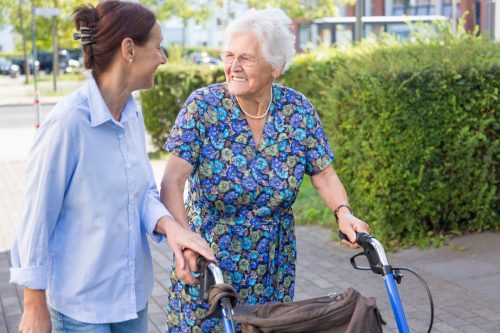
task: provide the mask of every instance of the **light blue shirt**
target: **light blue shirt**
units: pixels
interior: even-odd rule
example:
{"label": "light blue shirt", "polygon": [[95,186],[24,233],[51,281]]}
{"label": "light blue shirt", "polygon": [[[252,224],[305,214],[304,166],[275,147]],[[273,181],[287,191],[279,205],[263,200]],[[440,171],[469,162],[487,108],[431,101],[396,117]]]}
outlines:
{"label": "light blue shirt", "polygon": [[158,242],[165,240],[164,236],[154,232],[158,219],[169,214],[160,201],[146,147],[143,118],[131,95],[127,101],[119,122],[113,119],[101,95],[95,80],[91,74],[84,86],[58,103],[46,118],[36,135],[27,165],[27,191],[23,218],[18,227],[11,254],[12,264],[10,281],[34,289],[46,289],[48,304],[56,310],[76,320],[88,323],[111,323],[137,318],[136,312],[144,309],[153,287],[152,261],[147,239],[147,234]]}

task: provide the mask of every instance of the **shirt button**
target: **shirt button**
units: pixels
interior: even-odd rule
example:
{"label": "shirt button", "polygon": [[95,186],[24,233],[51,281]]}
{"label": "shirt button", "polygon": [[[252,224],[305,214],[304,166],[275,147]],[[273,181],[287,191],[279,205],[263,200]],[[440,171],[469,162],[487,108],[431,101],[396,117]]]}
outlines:
{"label": "shirt button", "polygon": [[130,169],[131,166],[130,163],[127,163],[126,166],[127,169]]}
{"label": "shirt button", "polygon": [[120,140],[124,138],[124,135],[122,134],[121,133],[118,137]]}

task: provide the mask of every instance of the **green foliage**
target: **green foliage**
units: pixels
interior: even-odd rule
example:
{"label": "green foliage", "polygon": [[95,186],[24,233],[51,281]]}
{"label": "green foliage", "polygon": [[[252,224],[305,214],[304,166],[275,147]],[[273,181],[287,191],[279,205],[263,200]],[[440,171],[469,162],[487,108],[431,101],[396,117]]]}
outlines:
{"label": "green foliage", "polygon": [[187,0],[183,1],[173,0],[141,0],[140,2],[148,7],[155,12],[158,20],[163,21],[175,16],[184,20],[193,19],[198,23],[207,21],[213,14],[209,1],[201,0]]}
{"label": "green foliage", "polygon": [[293,19],[308,19],[310,20],[323,17],[338,16],[338,10],[337,5],[342,4],[354,4],[355,1],[349,0],[344,0],[336,2],[329,0],[303,1],[302,0],[249,0],[248,3],[249,7],[258,8],[262,8],[273,7],[282,9],[289,16]]}
{"label": "green foliage", "polygon": [[[468,34],[460,34],[452,39],[441,34],[441,38],[414,37],[414,43],[403,43],[387,37],[375,43],[366,42],[348,51],[324,50],[309,54],[299,55],[291,68],[281,80],[284,84],[298,90],[308,97],[319,112],[337,160],[334,166],[347,189],[351,204],[357,216],[370,223],[373,233],[388,247],[416,244],[420,246],[441,245],[449,235],[500,228],[499,210],[500,204],[498,187],[499,169],[500,99],[500,46]],[[162,146],[179,109],[191,91],[201,86],[224,80],[222,70],[196,67],[170,67],[158,74],[158,86],[153,90],[143,94],[143,105],[147,126],[158,147]],[[306,179],[294,209],[298,223],[310,222],[331,225],[331,216]]]}
{"label": "green foliage", "polygon": [[486,43],[481,39],[468,35],[446,42],[427,40],[411,44],[392,43],[387,40],[378,44],[364,45],[354,50],[313,61],[317,55],[308,55],[294,65],[284,79],[285,83],[305,93],[321,113],[323,122],[338,160],[335,167],[347,188],[356,214],[370,223],[376,236],[389,246],[416,244],[422,246],[441,244],[446,234],[500,228],[498,184],[499,119],[500,107],[500,45]]}
{"label": "green foliage", "polygon": [[[82,2],[72,1],[44,0],[34,0],[35,7],[59,8],[60,14],[50,18],[39,16],[35,16],[35,27],[36,45],[38,50],[42,50],[51,51],[53,46],[52,27],[55,24],[57,35],[59,48],[74,48],[79,46],[78,42],[73,40],[72,35],[74,28],[72,20],[72,12]],[[8,0],[0,0],[0,26],[3,24],[11,24],[16,32],[18,37],[16,40],[16,50],[22,50],[21,32],[24,30],[26,37],[26,41],[28,52],[31,52],[31,27],[32,11],[31,2]],[[23,18],[23,24],[21,28],[21,10]],[[90,3],[96,4],[96,1],[87,1]]]}
{"label": "green foliage", "polygon": [[177,64],[168,64],[163,67],[165,68],[156,74],[155,87],[147,91],[141,92],[141,100],[145,123],[146,128],[152,138],[153,143],[157,148],[161,149],[175,120],[178,113],[189,94],[198,88],[214,83],[224,81],[224,76],[223,69],[218,67],[214,69],[208,66],[188,66]]}

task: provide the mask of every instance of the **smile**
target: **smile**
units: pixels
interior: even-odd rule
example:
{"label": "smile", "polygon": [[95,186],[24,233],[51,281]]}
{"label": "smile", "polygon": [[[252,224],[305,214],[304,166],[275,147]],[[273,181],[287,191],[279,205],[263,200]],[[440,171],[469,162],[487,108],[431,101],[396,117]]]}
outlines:
{"label": "smile", "polygon": [[238,82],[244,82],[248,81],[247,79],[239,77],[232,76],[232,80]]}

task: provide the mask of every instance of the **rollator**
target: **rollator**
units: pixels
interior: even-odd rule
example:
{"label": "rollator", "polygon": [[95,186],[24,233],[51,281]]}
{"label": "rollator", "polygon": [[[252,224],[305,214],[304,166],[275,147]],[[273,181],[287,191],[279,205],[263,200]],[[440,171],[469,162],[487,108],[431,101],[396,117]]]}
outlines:
{"label": "rollator", "polygon": [[[272,303],[257,305],[237,305],[238,297],[233,287],[224,283],[222,272],[215,262],[200,257],[198,261],[200,276],[200,291],[204,298],[210,305],[208,316],[222,318],[225,333],[236,333],[236,322],[241,326],[243,333],[276,332],[290,333],[294,332],[335,333],[339,332],[352,333],[359,333],[382,332],[382,325],[386,324],[381,316],[373,298],[360,295],[355,289],[349,288],[345,293],[339,294],[332,293],[326,296],[288,303]],[[369,234],[363,233],[357,233],[356,241],[364,250],[353,256],[350,260],[353,267],[359,270],[371,270],[374,274],[382,275],[389,300],[392,308],[399,332],[404,333],[410,332],[403,307],[396,284],[400,284],[403,277],[400,271],[407,271],[415,275],[420,281],[426,290],[429,300],[431,317],[427,333],[431,332],[434,318],[434,308],[431,293],[425,281],[413,270],[403,267],[396,268],[391,266],[388,261],[383,247],[379,241]],[[361,256],[365,256],[370,267],[359,266],[355,259]],[[339,238],[348,240],[347,236],[339,231]]]}

